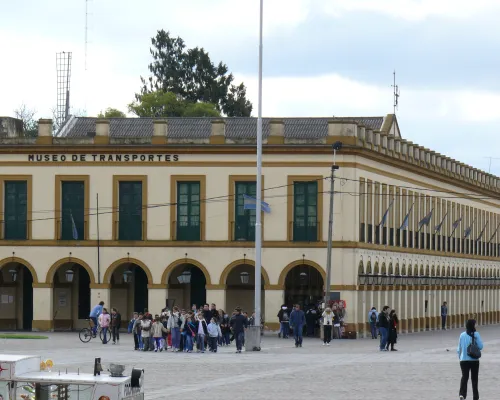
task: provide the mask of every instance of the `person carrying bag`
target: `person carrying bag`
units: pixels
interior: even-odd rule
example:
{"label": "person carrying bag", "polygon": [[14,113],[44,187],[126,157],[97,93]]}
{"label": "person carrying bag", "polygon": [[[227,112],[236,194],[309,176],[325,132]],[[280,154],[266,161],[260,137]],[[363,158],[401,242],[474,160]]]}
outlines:
{"label": "person carrying bag", "polygon": [[478,384],[479,364],[479,358],[481,358],[481,350],[483,350],[483,343],[479,333],[475,330],[476,321],[471,319],[466,322],[466,332],[463,332],[460,336],[457,351],[459,357],[462,374],[459,393],[460,399],[461,400],[467,399],[467,387],[470,373],[471,376],[473,395],[473,400],[479,400]]}

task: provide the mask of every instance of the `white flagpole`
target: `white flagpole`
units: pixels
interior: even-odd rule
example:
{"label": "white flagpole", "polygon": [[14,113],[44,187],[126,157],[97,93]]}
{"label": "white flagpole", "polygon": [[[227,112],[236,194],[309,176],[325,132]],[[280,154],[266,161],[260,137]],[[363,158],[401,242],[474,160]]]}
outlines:
{"label": "white flagpole", "polygon": [[[255,324],[256,327],[260,327],[261,315],[261,278],[262,226],[261,222],[262,208],[262,186],[261,188],[262,176],[262,69],[263,47],[263,0],[260,0],[260,16],[259,39],[259,60],[258,83],[258,110],[257,133],[257,153],[256,196],[256,213],[255,236]],[[260,349],[260,328],[259,330],[256,347]]]}

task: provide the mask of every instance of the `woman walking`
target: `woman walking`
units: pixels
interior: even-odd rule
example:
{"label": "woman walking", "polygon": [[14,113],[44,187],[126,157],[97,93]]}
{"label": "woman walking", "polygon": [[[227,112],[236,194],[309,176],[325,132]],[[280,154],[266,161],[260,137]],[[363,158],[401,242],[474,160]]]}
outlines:
{"label": "woman walking", "polygon": [[102,342],[103,344],[107,344],[107,332],[110,326],[111,320],[111,318],[106,308],[102,308],[102,312],[99,316],[99,324],[102,328],[103,336]]}
{"label": "woman walking", "polygon": [[397,315],[395,310],[391,310],[390,314],[389,315],[389,327],[388,340],[387,344],[386,349],[389,350],[389,344],[391,347],[390,351],[396,351],[398,350],[394,348],[394,346],[397,342],[397,326],[399,322]]}
{"label": "woman walking", "polygon": [[331,309],[332,308],[327,307],[323,313],[322,315],[323,319],[323,326],[324,330],[323,334],[324,338],[324,342],[323,345],[329,346],[331,341],[333,324],[334,324],[334,315]]}
{"label": "woman walking", "polygon": [[466,324],[466,332],[463,332],[460,336],[457,351],[459,358],[462,375],[459,394],[461,400],[467,399],[467,388],[469,377],[469,372],[471,373],[471,377],[473,393],[473,400],[479,400],[478,383],[479,363],[480,351],[478,355],[474,348],[476,345],[478,350],[483,350],[483,343],[479,334],[475,329],[476,321],[474,320],[468,320]]}

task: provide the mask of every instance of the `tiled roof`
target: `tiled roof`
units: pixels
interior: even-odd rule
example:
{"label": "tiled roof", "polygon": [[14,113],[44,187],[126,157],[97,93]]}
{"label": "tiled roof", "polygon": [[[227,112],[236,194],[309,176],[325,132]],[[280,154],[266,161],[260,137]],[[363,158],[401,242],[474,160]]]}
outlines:
{"label": "tiled roof", "polygon": [[[328,121],[333,118],[283,118],[284,124],[284,133],[285,137],[298,139],[303,138],[322,138],[328,136]],[[174,138],[210,138],[212,118],[168,118],[168,136]],[[110,136],[116,138],[142,138],[153,137],[153,118],[110,118]],[[239,139],[252,138],[256,136],[257,126],[257,118],[223,118],[226,124],[225,133],[227,138]],[[95,123],[98,118],[77,117],[68,122],[68,126],[62,130],[62,137],[86,137],[95,135]],[[354,121],[374,130],[380,130],[383,123],[384,117],[365,117],[343,118],[335,117],[334,120],[343,121]],[[271,118],[263,118],[263,135],[266,139],[269,135]]]}

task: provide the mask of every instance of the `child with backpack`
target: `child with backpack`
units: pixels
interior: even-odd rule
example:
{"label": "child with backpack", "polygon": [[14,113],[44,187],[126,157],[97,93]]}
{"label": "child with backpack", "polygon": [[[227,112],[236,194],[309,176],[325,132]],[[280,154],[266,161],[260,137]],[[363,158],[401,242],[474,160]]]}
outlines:
{"label": "child with backpack", "polygon": [[378,313],[375,307],[372,307],[368,314],[368,321],[370,325],[370,327],[372,339],[376,339],[378,335],[377,334],[377,327]]}
{"label": "child with backpack", "polygon": [[163,350],[163,346],[162,342],[163,338],[163,333],[167,331],[160,319],[159,315],[155,315],[155,319],[152,325],[151,330],[153,337],[155,349],[154,351],[156,352],[160,351],[161,353]]}
{"label": "child with backpack", "polygon": [[209,336],[208,338],[209,342],[209,347],[211,352],[217,352],[218,338],[222,335],[220,327],[217,323],[216,319],[215,318],[211,318],[211,320],[207,328]]}

